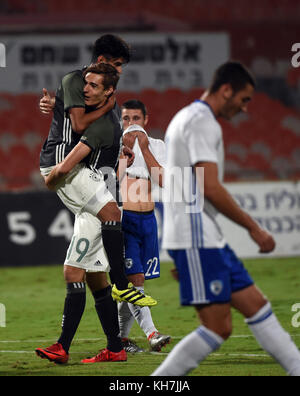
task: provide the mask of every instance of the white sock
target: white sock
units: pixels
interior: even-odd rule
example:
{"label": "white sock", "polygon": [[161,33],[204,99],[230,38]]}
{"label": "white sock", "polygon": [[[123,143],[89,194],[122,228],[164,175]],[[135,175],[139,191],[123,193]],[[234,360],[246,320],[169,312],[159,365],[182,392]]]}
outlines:
{"label": "white sock", "polygon": [[162,364],[155,370],[151,376],[180,376],[187,375],[190,371],[198,366],[200,362],[204,360],[207,356],[220,347],[224,341],[220,336],[203,326],[200,326],[198,329],[188,335],[177,344],[169,354]]}
{"label": "white sock", "polygon": [[300,376],[300,353],[297,347],[292,340],[290,335],[284,330],[273,313],[271,305],[269,301],[265,306],[260,309],[254,316],[245,320],[257,340],[263,349],[271,355],[287,372],[291,376]]}
{"label": "white sock", "polygon": [[[144,307],[136,306],[132,304],[128,304],[128,306],[133,316],[137,322],[140,327],[144,332],[147,337],[155,331],[157,331],[157,330],[153,322],[151,311],[149,307]],[[144,293],[144,291],[142,287],[136,287],[136,289],[137,289]]]}
{"label": "white sock", "polygon": [[134,318],[128,306],[128,302],[120,302],[122,303],[118,303],[118,315],[119,319],[120,335],[121,338],[128,338],[131,329],[134,322]]}

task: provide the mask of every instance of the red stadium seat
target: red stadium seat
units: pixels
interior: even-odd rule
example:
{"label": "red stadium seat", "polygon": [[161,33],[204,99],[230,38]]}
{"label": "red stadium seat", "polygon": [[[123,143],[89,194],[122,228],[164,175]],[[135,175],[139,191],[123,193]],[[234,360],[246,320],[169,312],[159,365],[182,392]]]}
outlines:
{"label": "red stadium seat", "polygon": [[202,26],[208,23],[233,25],[235,23],[259,23],[267,21],[289,20],[294,21],[298,20],[300,16],[299,4],[298,0],[264,0],[263,2],[259,0],[253,0],[247,3],[236,0],[231,0],[230,7],[222,1],[201,2],[198,0],[189,0],[187,7],[187,2],[183,0],[167,0],[163,1],[159,0],[146,1],[141,5],[141,0],[131,0],[126,2],[122,0],[111,0],[108,2],[93,0],[87,0],[83,2],[79,0],[48,0],[44,2],[13,0],[6,0],[7,6],[1,10],[3,14],[9,16],[17,14],[17,16],[38,16],[46,14],[60,17],[65,14],[70,15],[86,15],[88,23],[89,15],[93,16],[97,13],[101,13],[122,14],[129,13],[137,19],[149,15],[156,15],[161,19],[174,20],[178,20],[187,24],[193,27],[198,26]]}
{"label": "red stadium seat", "polygon": [[[300,138],[297,126],[299,115],[279,102],[272,99],[263,93],[256,93],[253,101],[249,104],[248,115],[232,122],[221,121],[224,134],[224,140],[226,157],[231,165],[229,177],[237,179],[250,174],[256,170],[258,177],[272,178],[281,176],[278,172],[282,163],[291,176],[299,174],[299,166],[295,158],[295,149],[300,146]],[[38,106],[40,95],[28,94],[16,95],[0,94],[0,186],[27,186],[32,185],[31,173],[39,168],[39,155],[40,149],[48,133],[51,122],[51,116],[42,115],[39,111]],[[163,136],[171,119],[178,110],[201,96],[204,91],[200,87],[185,92],[178,89],[170,89],[160,92],[153,89],[148,89],[137,93],[129,92],[118,92],[117,99],[120,105],[127,100],[135,98],[144,102],[147,106],[150,118],[148,131],[156,136]],[[239,152],[238,147],[244,148]]]}

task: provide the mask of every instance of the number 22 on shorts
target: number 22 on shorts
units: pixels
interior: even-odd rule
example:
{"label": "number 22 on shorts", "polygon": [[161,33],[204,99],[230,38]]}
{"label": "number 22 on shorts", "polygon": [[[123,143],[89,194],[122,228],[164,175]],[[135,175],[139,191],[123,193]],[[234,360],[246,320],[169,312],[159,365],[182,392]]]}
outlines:
{"label": "number 22 on shorts", "polygon": [[159,262],[157,257],[153,257],[153,258],[148,260],[147,262],[148,268],[147,272],[145,273],[145,277],[157,276],[159,275],[159,271],[157,271],[158,264]]}

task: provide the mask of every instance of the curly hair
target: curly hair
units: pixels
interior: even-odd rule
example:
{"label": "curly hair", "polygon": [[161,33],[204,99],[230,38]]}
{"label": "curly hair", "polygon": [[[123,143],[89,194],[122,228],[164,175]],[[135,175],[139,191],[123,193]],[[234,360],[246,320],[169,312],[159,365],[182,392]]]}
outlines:
{"label": "curly hair", "polygon": [[101,55],[108,59],[120,58],[120,57],[124,59],[125,63],[129,63],[131,56],[131,49],[129,45],[120,37],[115,35],[109,34],[105,34],[96,40],[93,46],[92,53],[92,62],[95,63],[97,59]]}

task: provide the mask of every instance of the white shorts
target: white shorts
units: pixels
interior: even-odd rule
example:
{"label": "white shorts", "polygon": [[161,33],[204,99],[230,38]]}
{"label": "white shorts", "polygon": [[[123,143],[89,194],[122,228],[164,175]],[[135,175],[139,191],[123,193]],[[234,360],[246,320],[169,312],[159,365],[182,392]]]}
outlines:
{"label": "white shorts", "polygon": [[[96,172],[88,168],[83,164],[77,164],[74,168],[57,187],[56,192],[59,197],[68,209],[76,215],[82,212],[87,212],[95,216],[96,216],[103,207],[109,202],[115,200],[107,188],[103,175],[100,170]],[[45,168],[40,170],[44,176],[50,173],[52,168]]]}
{"label": "white shorts", "polygon": [[72,266],[83,269],[87,272],[109,272],[110,268],[107,256],[103,244],[101,230],[101,223],[99,219],[87,212],[81,212],[75,216],[74,231],[70,245],[68,249],[64,265]]}

